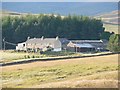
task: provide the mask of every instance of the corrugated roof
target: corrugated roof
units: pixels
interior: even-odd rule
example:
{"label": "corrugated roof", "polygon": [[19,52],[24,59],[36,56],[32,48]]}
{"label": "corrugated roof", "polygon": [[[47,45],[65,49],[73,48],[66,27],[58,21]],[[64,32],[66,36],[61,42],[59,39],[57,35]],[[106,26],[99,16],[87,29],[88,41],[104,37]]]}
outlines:
{"label": "corrugated roof", "polygon": [[104,41],[100,40],[70,40],[73,42],[87,42],[92,43],[90,42],[100,43]]}
{"label": "corrugated roof", "polygon": [[91,48],[95,47],[90,44],[83,43],[81,44],[73,44],[77,47],[85,47]]}

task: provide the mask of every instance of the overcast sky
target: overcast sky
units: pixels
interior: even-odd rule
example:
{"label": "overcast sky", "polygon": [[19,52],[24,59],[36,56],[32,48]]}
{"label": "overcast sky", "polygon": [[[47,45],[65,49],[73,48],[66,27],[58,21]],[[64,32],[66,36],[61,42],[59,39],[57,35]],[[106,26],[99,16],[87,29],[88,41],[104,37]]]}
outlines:
{"label": "overcast sky", "polygon": [[0,0],[3,2],[119,2],[119,0]]}

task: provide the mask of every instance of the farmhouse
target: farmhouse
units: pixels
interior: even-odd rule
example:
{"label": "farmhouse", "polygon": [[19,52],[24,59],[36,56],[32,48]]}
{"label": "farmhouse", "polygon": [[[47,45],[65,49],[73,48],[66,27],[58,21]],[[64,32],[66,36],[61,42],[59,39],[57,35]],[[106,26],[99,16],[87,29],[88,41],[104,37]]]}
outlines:
{"label": "farmhouse", "polygon": [[18,43],[17,47],[16,45],[16,50],[26,50],[24,51],[28,50],[32,50],[39,51],[37,50],[45,51],[50,48],[54,51],[61,51],[62,47],[62,45],[58,37],[54,38],[44,38],[43,36],[40,38],[30,38],[32,39],[28,38],[26,42],[20,43]]}
{"label": "farmhouse", "polygon": [[71,40],[68,44],[67,46],[69,47],[67,49],[71,51],[78,52],[87,52],[100,51],[106,51],[107,43],[109,43],[105,40]]}

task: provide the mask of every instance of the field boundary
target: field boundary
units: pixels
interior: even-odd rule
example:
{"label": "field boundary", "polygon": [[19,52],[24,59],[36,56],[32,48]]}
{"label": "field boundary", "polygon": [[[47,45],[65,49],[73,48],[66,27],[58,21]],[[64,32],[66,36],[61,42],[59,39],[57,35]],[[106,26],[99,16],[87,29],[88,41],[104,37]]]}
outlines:
{"label": "field boundary", "polygon": [[116,54],[120,54],[120,52],[118,53],[109,53],[96,55],[80,56],[70,56],[62,57],[56,58],[58,57],[52,58],[38,58],[34,59],[36,58],[26,60],[18,61],[11,62],[5,63],[0,64],[0,66],[7,66],[12,65],[21,64],[30,63],[38,61],[50,61],[57,60],[68,59],[81,58],[94,57],[99,56],[112,55]]}

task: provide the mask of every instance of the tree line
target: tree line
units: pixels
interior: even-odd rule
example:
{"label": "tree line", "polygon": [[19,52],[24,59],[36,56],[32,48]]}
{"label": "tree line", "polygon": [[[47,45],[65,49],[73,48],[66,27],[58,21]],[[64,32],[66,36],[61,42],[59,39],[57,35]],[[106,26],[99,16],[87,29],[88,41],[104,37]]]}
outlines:
{"label": "tree line", "polygon": [[[28,36],[32,38],[34,37],[39,38],[43,36],[46,37],[50,37],[48,38],[59,36],[60,38],[75,39],[83,39],[81,40],[88,39],[109,39],[109,35],[110,37],[111,33],[107,32],[104,31],[104,29],[102,21],[97,19],[84,16],[69,15],[64,17],[60,16],[59,14],[57,15],[42,15],[44,14],[36,15],[32,15],[28,14],[30,15],[18,16],[4,16],[2,19],[2,37],[6,39],[5,40],[16,44],[20,42],[26,41]],[[13,48],[12,46],[8,45],[7,44],[7,48]]]}

